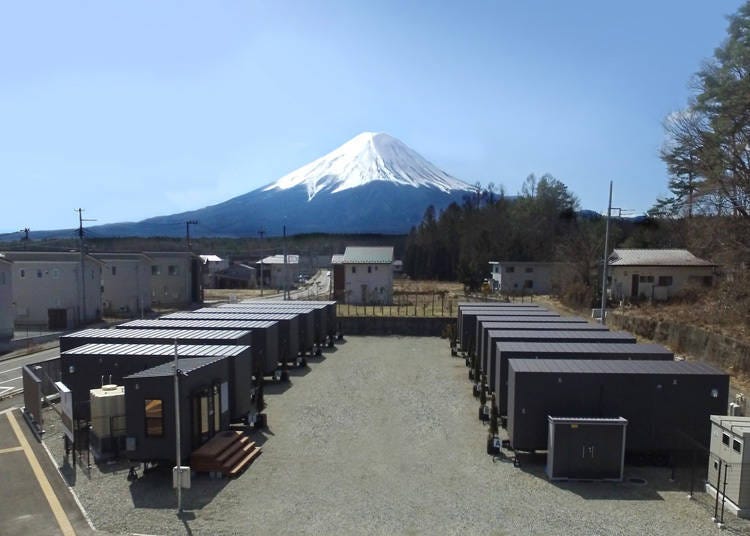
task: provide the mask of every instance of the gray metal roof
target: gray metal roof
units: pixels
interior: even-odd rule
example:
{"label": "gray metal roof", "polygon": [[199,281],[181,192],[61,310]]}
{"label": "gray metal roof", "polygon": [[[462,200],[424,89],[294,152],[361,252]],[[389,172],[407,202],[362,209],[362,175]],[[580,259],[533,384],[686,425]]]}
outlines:
{"label": "gray metal roof", "polygon": [[306,300],[302,299],[296,300],[275,300],[271,299],[265,300],[255,300],[249,299],[247,300],[243,300],[235,304],[226,304],[229,305],[262,304],[269,303],[291,304],[298,303],[304,304],[327,305],[335,305],[339,302],[332,300]]}
{"label": "gray metal roof", "polygon": [[695,256],[687,250],[683,249],[614,249],[609,258],[609,266],[715,266],[715,264]]}
{"label": "gray metal roof", "polygon": [[154,329],[203,329],[214,330],[219,329],[242,330],[263,329],[277,324],[277,321],[269,320],[252,321],[248,320],[235,320],[231,319],[221,320],[205,320],[151,319],[143,319],[141,320],[134,320],[115,326],[117,328],[124,328],[139,329],[143,328]]}
{"label": "gray metal roof", "polygon": [[214,313],[221,314],[269,312],[277,313],[295,312],[308,313],[324,307],[325,306],[305,305],[284,306],[268,305],[250,305],[246,306],[207,307],[198,309],[192,312],[201,314],[206,313],[212,314]]}
{"label": "gray metal roof", "polygon": [[331,264],[342,264],[344,261],[344,254],[333,254],[331,258]]}
{"label": "gray metal roof", "polygon": [[104,261],[120,260],[143,261],[151,261],[152,259],[147,255],[143,253],[113,252],[95,252],[90,255]]}
{"label": "gray metal roof", "polygon": [[582,354],[607,354],[630,355],[647,354],[674,355],[663,346],[658,344],[613,344],[605,342],[599,343],[571,342],[500,342],[502,353],[522,353],[530,355],[548,353],[581,355]]}
{"label": "gray metal roof", "polygon": [[[179,370],[183,375],[187,375],[204,367],[220,361],[227,358],[224,356],[216,356],[218,357],[198,358],[187,358],[179,360]],[[174,375],[174,362],[170,362],[152,367],[127,376],[123,379],[133,379],[155,377],[170,377]]]}
{"label": "gray metal roof", "polygon": [[520,316],[535,317],[556,317],[563,318],[557,313],[545,310],[525,309],[470,309],[461,311],[461,314],[465,317],[475,316],[476,317],[515,317]]}
{"label": "gray metal roof", "polygon": [[526,330],[545,331],[549,330],[570,331],[609,331],[607,327],[600,324],[596,324],[587,322],[561,321],[551,321],[539,322],[527,317],[516,317],[522,319],[519,321],[510,321],[506,320],[500,321],[484,321],[482,325],[484,329],[493,330]]}
{"label": "gray metal roof", "polygon": [[393,261],[393,247],[351,247],[346,247],[342,262],[345,264],[391,264]]}
{"label": "gray metal roof", "polygon": [[724,372],[706,363],[687,361],[656,361],[634,360],[577,360],[555,359],[510,359],[509,368],[516,372],[547,373],[574,373],[613,374],[653,374],[676,375],[710,375],[729,376]]}
{"label": "gray metal roof", "polygon": [[[81,259],[80,252],[70,251],[60,252],[38,251],[3,251],[0,256],[9,261],[16,262],[69,262],[80,263]],[[103,266],[104,262],[96,258],[89,254],[84,256],[89,260]]]}
{"label": "gray metal roof", "polygon": [[546,309],[540,305],[536,304],[525,303],[516,304],[518,303],[494,302],[458,302],[458,309],[471,308],[518,308],[525,309],[533,308]]}
{"label": "gray metal roof", "polygon": [[299,255],[295,255],[289,254],[286,255],[286,263],[283,254],[278,254],[263,258],[262,261],[257,261],[256,264],[272,265],[295,264],[299,264]]}
{"label": "gray metal roof", "polygon": [[91,328],[64,335],[65,338],[78,338],[141,339],[145,338],[162,339],[208,339],[233,340],[241,338],[247,335],[251,331],[247,330],[216,330],[194,329],[103,329]]}
{"label": "gray metal roof", "polygon": [[548,416],[548,421],[558,424],[576,423],[597,424],[613,424],[618,425],[627,424],[628,420],[622,417],[611,418],[593,417],[564,417]]}
{"label": "gray metal roof", "polygon": [[246,313],[241,312],[225,313],[214,312],[210,313],[184,312],[176,312],[160,317],[160,319],[168,320],[172,319],[189,320],[220,320],[224,318],[239,320],[290,320],[296,318],[299,314],[289,313],[264,313],[260,312]]}
{"label": "gray metal roof", "polygon": [[[77,355],[100,356],[106,355],[127,356],[174,356],[174,344],[126,344],[104,343],[91,343],[61,353],[61,355]],[[251,346],[241,345],[178,345],[178,355],[187,357],[208,356],[237,356],[248,350]]]}
{"label": "gray metal roof", "polygon": [[247,311],[251,312],[261,308],[277,310],[279,309],[286,310],[294,309],[295,310],[316,310],[325,308],[327,305],[320,303],[312,303],[288,301],[286,302],[275,302],[262,303],[245,303],[221,304],[212,309],[227,310],[231,310],[237,312]]}
{"label": "gray metal roof", "polygon": [[[635,344],[636,340],[632,334],[620,331],[595,331],[591,330],[587,331],[553,330],[497,330],[489,329],[488,336],[492,339],[496,340],[525,339],[539,339],[540,341],[544,339],[569,339],[573,340],[587,338],[596,338],[603,342],[611,340],[616,341],[628,341],[632,344]],[[503,349],[507,343],[509,342],[503,342]]]}

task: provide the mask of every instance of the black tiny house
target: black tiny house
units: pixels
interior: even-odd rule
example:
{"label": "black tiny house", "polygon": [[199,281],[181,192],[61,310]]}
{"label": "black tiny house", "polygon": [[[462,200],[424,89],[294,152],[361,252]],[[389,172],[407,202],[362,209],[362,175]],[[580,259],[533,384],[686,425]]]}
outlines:
{"label": "black tiny house", "polygon": [[[570,316],[553,317],[549,316],[540,317],[512,316],[505,317],[494,315],[488,316],[477,316],[476,321],[476,328],[475,339],[477,343],[477,353],[482,359],[486,359],[487,347],[487,329],[505,329],[544,330],[579,331],[583,330],[608,331],[607,327],[600,324],[590,323],[580,317]],[[509,323],[517,325],[508,329],[503,326],[496,328],[489,327],[498,324],[507,324]]]}
{"label": "black tiny house", "polygon": [[297,359],[300,349],[299,335],[300,331],[298,315],[285,313],[234,313],[230,314],[219,313],[178,312],[163,316],[159,320],[235,320],[254,321],[271,320],[279,322],[279,362],[293,362]]}
{"label": "black tiny house", "polygon": [[82,345],[95,343],[100,344],[112,343],[121,344],[169,344],[177,340],[179,344],[187,344],[226,345],[237,344],[251,346],[251,331],[230,330],[180,329],[108,329],[90,328],[60,336],[60,351],[63,352]]}
{"label": "black tiny house", "polygon": [[459,302],[457,305],[457,334],[459,347],[463,349],[462,343],[464,334],[463,325],[463,313],[474,310],[487,309],[491,311],[497,311],[504,310],[508,311],[521,310],[531,310],[548,311],[536,304],[516,304],[497,302]]}
{"label": "black tiny house", "polygon": [[537,320],[547,318],[560,318],[560,314],[539,309],[520,309],[516,310],[500,309],[470,309],[462,311],[461,338],[460,342],[462,350],[466,351],[473,355],[476,350],[476,321],[478,317],[486,317],[493,316],[501,318],[522,318],[526,317],[533,318]]}
{"label": "black tiny house", "polygon": [[254,312],[260,310],[266,312],[292,312],[312,310],[314,317],[314,344],[322,346],[326,342],[326,338],[335,334],[336,318],[336,313],[335,306],[325,303],[298,301],[275,301],[263,300],[265,301],[242,302],[238,303],[222,304],[217,307],[220,309],[226,309],[241,312]]}
{"label": "black tiny house", "polygon": [[548,421],[548,440],[546,474],[550,480],[590,480],[623,481],[627,420],[621,417],[613,418],[574,418],[549,416]]}
{"label": "black tiny house", "polygon": [[[523,342],[556,343],[604,343],[627,344],[631,345],[636,343],[636,337],[626,332],[618,332],[593,330],[583,331],[568,331],[562,327],[558,330],[537,331],[533,330],[487,330],[488,352],[484,355],[481,363],[482,369],[487,375],[488,384],[491,390],[495,390],[497,376],[496,369],[498,352],[500,347],[499,343]],[[502,376],[507,373],[507,359],[503,366]],[[507,375],[502,377],[507,379]]]}
{"label": "black tiny house", "polygon": [[[499,415],[504,416],[508,415],[508,362],[512,359],[518,359],[603,360],[647,360],[670,361],[674,359],[674,354],[659,344],[633,344],[623,339],[624,344],[612,344],[612,341],[600,343],[592,342],[500,342],[496,343],[496,350],[494,370],[495,381],[494,385]],[[630,337],[626,333],[623,337]]]}
{"label": "black tiny house", "polygon": [[546,450],[548,437],[548,417],[604,417],[621,416],[628,420],[626,452],[645,453],[685,450],[692,439],[708,449],[710,437],[710,414],[725,414],[728,401],[729,375],[705,363],[680,361],[527,359],[510,359],[509,367],[507,430],[511,448],[523,451]]}
{"label": "black tiny house", "polygon": [[270,320],[255,321],[237,320],[180,320],[144,319],[125,322],[114,327],[130,330],[140,330],[147,329],[156,331],[165,329],[174,330],[203,330],[250,331],[251,343],[254,365],[262,366],[264,375],[271,375],[277,368],[280,360],[279,355],[280,335],[278,322]]}
{"label": "black tiny house", "polygon": [[[176,452],[174,370],[173,363],[169,362],[126,376],[123,380],[125,391],[125,404],[127,417],[126,454],[130,460],[147,462],[162,461],[175,462]],[[228,429],[230,418],[229,404],[230,369],[228,356],[207,358],[188,358],[179,360],[179,390],[181,439],[180,446],[183,460],[189,458],[191,451],[199,447],[220,431]]]}
{"label": "black tiny house", "polygon": [[297,307],[293,308],[283,307],[276,307],[273,301],[269,301],[267,305],[259,307],[208,307],[191,311],[195,314],[221,314],[231,318],[244,314],[292,314],[297,315],[298,319],[300,353],[312,353],[315,342],[315,311],[309,307]]}
{"label": "black tiny house", "polygon": [[[71,391],[77,418],[89,419],[88,403],[90,390],[106,384],[114,384],[121,385],[124,377],[174,360],[174,344],[87,344],[61,353],[61,365],[62,381]],[[253,408],[253,366],[250,347],[241,345],[178,345],[178,353],[180,357],[210,358],[222,357],[227,359],[230,367],[230,401],[231,419],[236,420],[243,419]]]}

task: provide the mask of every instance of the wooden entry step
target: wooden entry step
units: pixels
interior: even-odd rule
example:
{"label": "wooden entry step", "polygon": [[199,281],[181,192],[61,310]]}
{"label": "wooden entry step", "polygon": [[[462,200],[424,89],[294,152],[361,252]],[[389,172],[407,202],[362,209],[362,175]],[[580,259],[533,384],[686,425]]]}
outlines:
{"label": "wooden entry step", "polygon": [[220,472],[226,476],[235,476],[240,473],[261,454],[262,449],[241,432],[237,431],[224,431],[217,434],[206,443],[191,453],[191,468],[197,472]]}

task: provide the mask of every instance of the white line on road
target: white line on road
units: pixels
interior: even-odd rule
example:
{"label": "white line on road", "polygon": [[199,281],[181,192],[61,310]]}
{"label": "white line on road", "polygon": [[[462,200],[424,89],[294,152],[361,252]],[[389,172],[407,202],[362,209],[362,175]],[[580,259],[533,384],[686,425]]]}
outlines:
{"label": "white line on road", "polygon": [[0,381],[0,384],[11,382],[20,379],[22,379],[22,376],[20,376],[6,380],[4,380]]}

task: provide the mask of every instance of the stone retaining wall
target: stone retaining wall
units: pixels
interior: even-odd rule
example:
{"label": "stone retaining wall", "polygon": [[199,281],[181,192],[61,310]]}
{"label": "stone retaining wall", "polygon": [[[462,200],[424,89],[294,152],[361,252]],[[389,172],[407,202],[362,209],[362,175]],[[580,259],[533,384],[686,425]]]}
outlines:
{"label": "stone retaining wall", "polygon": [[613,312],[608,317],[608,322],[611,327],[628,331],[634,334],[669,346],[674,352],[688,355],[719,367],[732,374],[750,375],[750,345],[733,338],[697,327],[669,321],[660,321],[655,319]]}
{"label": "stone retaining wall", "polygon": [[344,335],[393,335],[416,336],[427,336],[438,337],[443,335],[447,325],[456,323],[456,319],[446,318],[395,317],[345,317],[339,316],[338,321]]}

